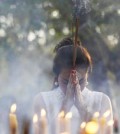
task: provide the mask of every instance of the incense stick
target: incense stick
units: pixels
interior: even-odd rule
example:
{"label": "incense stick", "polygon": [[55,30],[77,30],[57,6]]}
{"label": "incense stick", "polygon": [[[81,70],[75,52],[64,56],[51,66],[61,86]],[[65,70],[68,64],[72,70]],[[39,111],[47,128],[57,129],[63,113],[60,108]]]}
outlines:
{"label": "incense stick", "polygon": [[75,27],[76,28],[75,31],[76,29],[75,33],[75,37],[73,51],[73,68],[75,68],[76,58],[77,54],[77,50],[78,40],[78,27],[79,29],[78,23],[78,21],[79,23],[78,18],[76,18]]}

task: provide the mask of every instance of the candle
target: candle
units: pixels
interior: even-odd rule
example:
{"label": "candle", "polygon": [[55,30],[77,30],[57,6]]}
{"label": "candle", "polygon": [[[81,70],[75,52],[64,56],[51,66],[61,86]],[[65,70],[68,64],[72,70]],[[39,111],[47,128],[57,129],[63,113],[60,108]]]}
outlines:
{"label": "candle", "polygon": [[57,123],[57,134],[65,133],[66,132],[65,129],[65,115],[64,111],[62,111],[58,114]]}
{"label": "candle", "polygon": [[34,130],[34,134],[39,134],[38,119],[38,118],[37,114],[34,114],[33,119],[33,124]]}
{"label": "candle", "polygon": [[67,132],[62,132],[64,133],[59,133],[62,134],[70,134]]}
{"label": "candle", "polygon": [[65,117],[65,119],[66,131],[67,132],[70,134],[71,134],[71,123],[72,113],[70,112],[68,112]]}
{"label": "candle", "polygon": [[110,110],[107,110],[104,114],[103,112],[103,116],[102,116],[99,121],[100,127],[100,133],[102,134],[106,134],[107,128],[107,118],[110,114]]}
{"label": "candle", "polygon": [[40,134],[48,134],[48,130],[47,125],[49,124],[47,124],[46,111],[43,109],[41,109],[40,122]]}
{"label": "candle", "polygon": [[103,117],[107,118],[110,114],[110,110],[107,110],[103,115]]}
{"label": "candle", "polygon": [[94,121],[91,121],[87,123],[85,129],[85,134],[97,134],[99,129],[99,124],[98,123]]}
{"label": "candle", "polygon": [[109,120],[107,123],[107,128],[108,128],[106,132],[106,134],[107,134],[111,133],[113,124],[114,124],[114,121],[113,120]]}
{"label": "candle", "polygon": [[18,128],[18,125],[17,118],[15,114],[17,106],[15,105],[17,104],[13,104],[11,107],[9,117],[10,130],[10,134],[17,134],[18,129],[17,131]]}
{"label": "candle", "polygon": [[93,116],[93,118],[98,119],[99,115],[100,116],[99,112],[95,112]]}
{"label": "candle", "polygon": [[100,127],[100,134],[104,134],[105,133],[106,125],[106,118],[105,117],[101,117],[99,121]]}
{"label": "candle", "polygon": [[114,121],[112,120],[108,121],[107,124],[108,126],[112,126],[114,123]]}
{"label": "candle", "polygon": [[85,134],[85,130],[86,122],[82,122],[80,126],[80,134]]}
{"label": "candle", "polygon": [[65,115],[64,111],[62,111],[58,114],[57,125],[57,134],[71,134],[71,122],[72,114],[73,113],[69,112]]}
{"label": "candle", "polygon": [[99,124],[99,116],[100,116],[99,112],[95,112],[93,115],[92,121],[94,121]]}

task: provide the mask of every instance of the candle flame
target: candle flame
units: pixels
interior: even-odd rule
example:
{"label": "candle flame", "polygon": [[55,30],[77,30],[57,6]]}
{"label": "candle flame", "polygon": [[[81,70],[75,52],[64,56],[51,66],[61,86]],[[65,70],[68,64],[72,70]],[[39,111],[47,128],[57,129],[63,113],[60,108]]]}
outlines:
{"label": "candle flame", "polygon": [[111,126],[115,123],[113,122],[115,121],[112,120],[108,121],[107,125],[110,126]]}
{"label": "candle flame", "polygon": [[38,122],[38,118],[37,114],[34,114],[33,119],[33,123],[37,123]]}
{"label": "candle flame", "polygon": [[100,112],[95,112],[93,116],[94,118],[98,118],[100,114],[98,113]]}
{"label": "candle flame", "polygon": [[110,110],[108,110],[102,115],[106,118],[110,115]]}
{"label": "candle flame", "polygon": [[63,118],[65,115],[64,111],[61,111],[58,115],[59,118]]}
{"label": "candle flame", "polygon": [[46,116],[46,112],[45,109],[41,109],[41,117],[42,117]]}
{"label": "candle flame", "polygon": [[80,127],[82,128],[80,129],[84,129],[86,125],[86,122],[82,122]]}
{"label": "candle flame", "polygon": [[72,117],[72,113],[70,112],[68,112],[65,117],[67,119],[73,118]]}
{"label": "candle flame", "polygon": [[12,104],[11,108],[10,109],[11,113],[15,113],[17,106],[16,104]]}
{"label": "candle flame", "polygon": [[85,132],[89,134],[96,134],[98,132],[99,126],[97,122],[92,121],[87,123],[85,128]]}

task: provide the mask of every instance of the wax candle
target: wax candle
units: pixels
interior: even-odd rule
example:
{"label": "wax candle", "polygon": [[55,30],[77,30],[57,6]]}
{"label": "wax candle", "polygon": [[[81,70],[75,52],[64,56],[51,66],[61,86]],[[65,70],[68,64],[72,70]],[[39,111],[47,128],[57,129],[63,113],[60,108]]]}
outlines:
{"label": "wax candle", "polygon": [[66,129],[65,131],[70,134],[71,134],[71,123],[72,113],[70,112],[68,112],[65,117],[65,121]]}
{"label": "wax candle", "polygon": [[40,134],[48,134],[48,126],[47,122],[46,113],[45,109],[41,109],[40,120]]}
{"label": "wax candle", "polygon": [[93,115],[93,119],[92,117],[91,121],[94,121],[99,124],[99,116],[100,116],[99,112],[95,112]]}
{"label": "wax candle", "polygon": [[65,115],[64,111],[62,111],[58,114],[57,123],[57,134],[61,134],[61,133],[65,132]]}
{"label": "wax candle", "polygon": [[18,132],[18,125],[17,118],[15,114],[17,106],[15,105],[17,104],[13,104],[11,107],[9,115],[9,120],[10,130],[10,134],[17,134]]}
{"label": "wax candle", "polygon": [[100,115],[99,112],[95,112],[93,115],[93,118],[97,118],[98,119]]}
{"label": "wax candle", "polygon": [[106,128],[106,118],[105,117],[101,117],[99,121],[100,127],[100,134],[105,134]]}
{"label": "wax candle", "polygon": [[108,126],[112,126],[114,123],[114,121],[112,120],[108,121],[107,124]]}
{"label": "wax candle", "polygon": [[82,122],[80,126],[80,134],[85,134],[85,132],[86,122]]}
{"label": "wax candle", "polygon": [[110,132],[113,131],[112,129],[114,122],[113,120],[109,120],[107,123],[107,127],[106,134],[112,133]]}
{"label": "wax candle", "polygon": [[91,121],[87,123],[85,129],[85,134],[97,134],[99,129],[99,124],[98,123],[94,121]]}
{"label": "wax candle", "polygon": [[62,134],[70,134],[67,132],[61,132],[63,133],[59,133]]}
{"label": "wax candle", "polygon": [[110,114],[110,110],[107,110],[103,115],[103,117],[107,118]]}
{"label": "wax candle", "polygon": [[34,131],[33,129],[34,133],[35,134],[39,134],[39,129],[38,122],[38,118],[37,114],[34,114],[33,119],[33,127]]}
{"label": "wax candle", "polygon": [[103,116],[99,119],[100,129],[100,134],[106,134],[107,128],[107,119],[110,114],[110,110],[107,110],[104,114],[103,112]]}

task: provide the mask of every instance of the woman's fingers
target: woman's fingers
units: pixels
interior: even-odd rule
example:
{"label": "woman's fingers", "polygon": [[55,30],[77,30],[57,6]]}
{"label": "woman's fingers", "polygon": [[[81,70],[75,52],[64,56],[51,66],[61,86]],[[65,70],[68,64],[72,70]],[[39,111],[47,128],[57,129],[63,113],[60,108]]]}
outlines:
{"label": "woman's fingers", "polygon": [[79,81],[77,75],[77,71],[75,70],[71,70],[70,76],[71,82],[74,86],[79,83]]}

